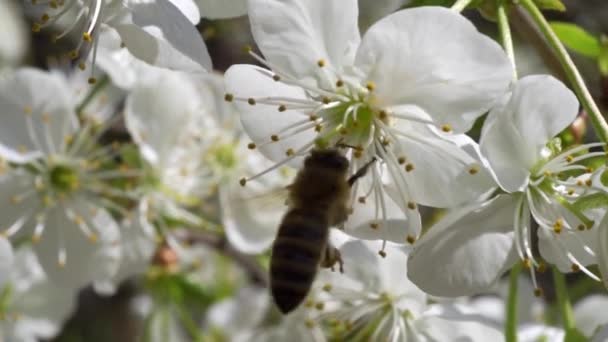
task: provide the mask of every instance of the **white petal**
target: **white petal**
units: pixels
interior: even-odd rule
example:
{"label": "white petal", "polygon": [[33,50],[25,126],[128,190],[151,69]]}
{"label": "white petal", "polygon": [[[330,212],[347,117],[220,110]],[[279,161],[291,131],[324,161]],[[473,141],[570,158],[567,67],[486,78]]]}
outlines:
{"label": "white petal", "polygon": [[240,289],[236,296],[219,302],[213,305],[207,312],[207,320],[212,328],[218,328],[232,336],[251,330],[255,329],[263,318],[269,308],[270,300],[267,290],[255,287],[245,287]]}
{"label": "white petal", "polygon": [[480,33],[467,19],[451,10],[439,7],[422,7],[399,11],[380,20],[367,31],[358,50],[355,64],[366,74],[366,79],[375,83],[377,101],[382,106],[409,104],[418,105],[440,124],[450,124],[453,130],[458,133],[466,132],[472,125],[475,119],[487,111],[506,90],[512,78],[512,68],[504,52],[496,42]]}
{"label": "white petal", "polygon": [[168,0],[155,0],[157,1],[135,2],[130,4],[130,9],[132,13],[132,22],[113,23],[113,27],[119,32],[123,41],[131,53],[138,58],[156,66],[172,69],[196,72],[213,70],[211,60],[203,40],[193,24]]}
{"label": "white petal", "polygon": [[560,342],[564,341],[565,334],[564,330],[555,327],[538,324],[530,324],[522,326],[518,330],[518,341],[523,342],[536,342],[540,341],[555,342]]}
{"label": "white petal", "polygon": [[[455,207],[473,201],[495,186],[492,176],[485,167],[478,150],[477,143],[463,134],[442,134],[426,125],[415,123],[399,122],[394,128],[399,131],[406,133],[409,137],[399,137],[394,145],[395,155],[398,157],[402,156],[406,158],[405,164],[400,168],[407,181],[408,191],[412,201],[424,205],[436,207]],[[409,165],[414,167],[408,172],[403,168]],[[409,108],[407,112],[412,112],[413,108]]]}
{"label": "white petal", "polygon": [[125,118],[127,129],[139,147],[144,158],[149,162],[160,167],[166,165],[174,155],[176,150],[187,137],[187,131],[193,128],[194,118],[199,103],[196,89],[186,78],[172,72],[161,72],[153,82],[142,84],[134,89],[127,100],[125,111]]}
{"label": "white petal", "polygon": [[485,290],[497,280],[514,262],[513,219],[515,204],[511,196],[501,195],[481,204],[474,204],[450,213],[435,225],[416,243],[408,261],[408,277],[423,290],[432,295],[451,297],[474,294]]}
{"label": "white petal", "polygon": [[236,17],[244,15],[247,13],[247,0],[196,0],[197,3],[200,9],[201,15],[202,17],[210,19],[220,19]]}
{"label": "white petal", "polygon": [[576,328],[586,336],[589,337],[593,336],[597,329],[598,329],[603,325],[608,324],[608,314],[605,309],[608,305],[608,296],[596,294],[594,295],[590,295],[585,297],[576,303],[573,308],[574,319],[577,324]]}
{"label": "white petal", "polygon": [[8,280],[8,276],[13,266],[14,262],[14,257],[13,250],[11,244],[3,236],[0,240],[0,287],[4,287],[4,285]]}
{"label": "white petal", "polygon": [[599,231],[598,242],[598,267],[600,271],[604,285],[608,289],[608,215],[605,215],[598,227]]}
{"label": "white petal", "polygon": [[319,60],[324,59],[330,68],[339,69],[343,66],[351,63],[354,52],[359,43],[360,39],[357,21],[358,9],[356,0],[251,0],[249,4],[249,16],[254,37],[256,42],[267,60],[277,69],[301,79],[309,77],[315,77],[321,71],[317,64]]}
{"label": "white petal", "polygon": [[0,2],[0,68],[6,64],[13,64],[19,61],[25,53],[29,42],[29,38],[26,24],[23,19],[23,15],[13,0],[9,0]]}
{"label": "white petal", "polygon": [[586,247],[595,253],[598,249],[597,247],[598,241],[598,233],[597,229],[581,231],[576,230],[572,231],[563,231],[559,235],[546,229],[538,229],[538,245],[540,253],[544,259],[553,264],[562,272],[567,273],[572,271],[573,262],[568,258],[568,254],[572,254],[579,264],[585,266],[597,263],[597,258],[587,251]]}
{"label": "white petal", "polygon": [[[45,230],[39,242],[33,246],[39,261],[48,276],[54,283],[70,288],[78,288],[88,284],[92,281],[106,279],[118,270],[120,256],[117,244],[118,238],[118,227],[109,215],[101,209],[88,206],[84,203],[80,203],[74,209],[84,220],[88,226],[97,236],[97,241],[93,243],[85,235],[74,221],[68,217],[62,208],[56,207],[48,211],[46,218],[46,225]],[[65,266],[60,265],[60,250],[65,250]],[[93,217],[89,216],[92,211],[97,212]]]}
{"label": "white petal", "polygon": [[189,21],[194,25],[198,24],[200,20],[201,16],[198,6],[194,0],[169,0],[174,6],[178,8],[183,15],[188,18]]}
{"label": "white petal", "polygon": [[[2,125],[0,125],[0,156],[15,162],[24,162],[41,154],[48,154],[60,150],[63,146],[66,135],[71,134],[75,128],[75,121],[74,104],[68,87],[64,80],[58,76],[38,70],[29,68],[24,68],[0,78],[0,108],[2,108]],[[28,121],[32,123],[28,130]]]}
{"label": "white petal", "polygon": [[422,334],[426,335],[429,341],[467,341],[474,342],[497,341],[503,340],[502,327],[497,325],[470,309],[452,305],[435,305],[425,316],[415,322],[417,328]]}
{"label": "white petal", "polygon": [[526,76],[516,83],[511,94],[502,99],[501,104],[491,111],[483,127],[480,143],[482,152],[488,159],[500,185],[507,191],[517,191],[522,189],[527,183],[529,172],[541,158],[541,151],[554,136],[564,129],[575,119],[578,112],[578,102],[574,94],[559,81],[548,75]]}
{"label": "white petal", "polygon": [[[238,98],[285,97],[299,99],[306,99],[306,95],[301,88],[289,86],[273,80],[272,75],[268,70],[249,65],[234,65],[225,72],[226,91]],[[241,122],[246,133],[255,144],[260,145],[271,141],[271,135],[278,134],[281,129],[305,119],[307,115],[302,112],[294,110],[278,111],[278,106],[273,106],[257,103],[253,106],[244,101],[235,101],[236,108],[240,112]],[[287,150],[291,148],[295,151],[314,140],[316,133],[312,128],[295,136],[261,146],[257,149],[265,156],[275,162],[285,159]],[[297,158],[289,165],[298,167],[303,158]]]}

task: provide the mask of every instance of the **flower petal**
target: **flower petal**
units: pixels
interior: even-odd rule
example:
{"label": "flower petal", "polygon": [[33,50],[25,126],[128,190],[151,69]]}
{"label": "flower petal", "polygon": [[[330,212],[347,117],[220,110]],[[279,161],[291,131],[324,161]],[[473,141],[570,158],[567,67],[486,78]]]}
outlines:
{"label": "flower petal", "polygon": [[25,162],[43,154],[49,154],[59,151],[64,144],[65,137],[73,132],[77,124],[71,95],[65,80],[56,75],[29,68],[23,68],[0,78],[0,108],[2,108],[2,125],[0,125],[0,156],[14,162],[21,163]]}
{"label": "flower petal", "polygon": [[608,315],[605,309],[608,305],[608,296],[596,294],[594,295],[589,295],[578,301],[573,308],[573,317],[577,323],[576,328],[586,336],[591,338],[597,330],[602,326],[608,323]]}
{"label": "flower petal", "polygon": [[521,190],[526,185],[530,171],[541,158],[541,151],[554,136],[564,129],[575,119],[578,112],[578,102],[574,94],[559,81],[549,75],[536,75],[522,78],[515,85],[511,94],[502,99],[501,104],[492,109],[483,127],[480,143],[482,153],[487,157],[501,187],[510,192]]}
{"label": "flower petal", "polygon": [[471,22],[461,15],[448,9],[439,7],[420,7],[400,11],[383,18],[371,27],[364,36],[356,58],[355,64],[365,73],[366,80],[374,82],[376,86],[375,94],[379,104],[383,106],[410,104],[419,106],[441,125],[449,124],[455,132],[460,133],[467,131],[476,119],[490,108],[499,97],[503,95],[512,79],[512,69],[505,53],[496,42],[478,32]]}
{"label": "flower petal", "polygon": [[0,68],[7,64],[15,64],[21,59],[27,50],[29,41],[29,37],[27,33],[27,29],[24,17],[16,3],[16,1],[9,0],[0,2],[0,21],[1,25],[0,34]]}
{"label": "flower petal", "polygon": [[[398,136],[394,148],[394,152],[397,157],[405,157],[405,162],[401,169],[407,183],[408,191],[412,201],[428,206],[447,208],[454,207],[473,201],[495,186],[491,175],[484,165],[476,143],[464,134],[449,134],[441,133],[427,125],[402,121],[398,121],[393,128],[397,131],[403,132],[407,136]],[[399,109],[411,113],[420,110],[413,106],[404,106]]]}
{"label": "flower petal", "polygon": [[184,77],[172,72],[160,72],[153,82],[146,83],[134,88],[126,103],[125,112],[125,118],[127,129],[139,147],[143,156],[148,162],[161,167],[166,165],[174,156],[176,150],[188,142],[188,138],[194,138],[188,134],[194,122],[194,114],[198,111],[199,98],[195,87]]}
{"label": "flower petal", "polygon": [[236,17],[244,15],[247,13],[247,0],[196,0],[197,4],[199,7],[202,17],[210,19],[222,19]]}
{"label": "flower petal", "polygon": [[513,218],[515,204],[511,196],[501,195],[483,203],[471,205],[451,212],[435,225],[416,243],[408,261],[408,276],[419,287],[431,295],[451,297],[474,294],[486,290],[514,263]]}
{"label": "flower petal", "polygon": [[415,322],[417,328],[422,334],[426,335],[429,341],[467,341],[474,342],[497,341],[503,340],[502,327],[476,312],[470,308],[461,305],[441,304],[436,304],[420,319]]}
{"label": "flower petal", "polygon": [[170,69],[195,72],[212,70],[211,60],[204,42],[195,27],[177,7],[167,0],[156,0],[154,1],[136,1],[129,4],[132,15],[131,20],[123,20],[109,24],[117,30],[126,46],[134,56],[150,64]]}
{"label": "flower petal", "polygon": [[13,250],[11,245],[6,238],[0,236],[0,288],[3,288],[5,283],[8,281],[8,276],[13,266],[14,261],[14,257]]}
{"label": "flower petal", "polygon": [[[240,112],[241,122],[245,131],[254,143],[259,146],[258,150],[265,156],[271,160],[277,162],[286,158],[286,153],[290,148],[295,151],[314,140],[317,135],[313,128],[290,137],[271,143],[271,136],[280,133],[281,129],[303,120],[308,116],[302,112],[294,110],[278,111],[278,107],[259,103],[251,105],[244,101],[235,101],[236,108]],[[271,97],[286,97],[305,100],[306,96],[301,88],[289,86],[273,80],[271,71],[251,65],[234,65],[225,72],[226,91],[241,99]],[[297,167],[301,164],[302,158],[297,158],[289,165]]]}
{"label": "flower petal", "polygon": [[249,4],[249,15],[252,30],[255,40],[265,57],[277,71],[281,71],[299,79],[311,77],[316,78],[321,71],[317,63],[322,59],[334,70],[351,63],[355,50],[359,43],[360,37],[357,23],[358,9],[356,0],[329,1],[325,0],[251,0]]}

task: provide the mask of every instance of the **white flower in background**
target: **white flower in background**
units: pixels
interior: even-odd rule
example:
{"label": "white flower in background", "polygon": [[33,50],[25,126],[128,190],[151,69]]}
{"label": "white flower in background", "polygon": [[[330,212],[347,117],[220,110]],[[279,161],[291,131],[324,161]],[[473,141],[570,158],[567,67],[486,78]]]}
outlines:
{"label": "white flower in background", "polygon": [[32,251],[28,246],[23,246],[16,252],[14,265],[10,271],[6,273],[9,279],[7,283],[0,286],[0,297],[1,301],[0,314],[0,339],[4,341],[35,342],[40,340],[53,338],[59,332],[64,321],[69,317],[75,306],[75,297],[77,292],[71,289],[62,287],[49,282],[45,274]]}
{"label": "white flower in background", "polygon": [[501,188],[508,193],[455,210],[436,225],[420,240],[408,261],[410,279],[427,292],[438,296],[454,296],[477,293],[487,288],[519,258],[530,269],[533,283],[536,288],[535,268],[544,268],[545,264],[536,260],[532,252],[532,235],[531,216],[538,224],[539,251],[542,257],[563,272],[582,270],[592,278],[598,278],[584,266],[596,263],[598,224],[604,210],[585,211],[576,205],[576,201],[604,190],[593,181],[596,177],[580,162],[593,157],[604,156],[604,152],[584,152],[602,143],[587,144],[561,151],[554,137],[576,119],[578,104],[575,95],[560,82],[549,76],[528,76],[518,81],[511,91],[490,113],[483,127],[480,145]]}
{"label": "white flower in background", "polygon": [[37,32],[53,25],[62,20],[65,20],[65,29],[53,38],[57,40],[76,33],[79,42],[75,48],[68,53],[70,59],[77,61],[81,69],[87,68],[85,61],[92,50],[92,84],[94,80],[94,71],[97,49],[101,32],[105,30],[116,30],[120,35],[122,41],[133,55],[146,62],[160,67],[197,72],[202,72],[212,69],[211,61],[205,45],[194,24],[198,23],[200,15],[195,3],[188,0],[173,1],[165,0],[142,1],[134,0],[86,0],[82,1],[62,0],[54,0],[41,2],[34,0],[28,5],[28,10],[38,17],[38,21],[33,24],[32,31]]}
{"label": "white flower in background", "polygon": [[375,252],[381,243],[377,242],[350,241],[340,247],[345,269],[344,274],[322,271],[315,283],[316,294],[311,295],[305,305],[316,312],[317,322],[327,326],[341,340],[359,339],[374,341],[403,341],[410,340],[433,341],[461,340],[476,341],[497,341],[503,339],[500,326],[494,324],[488,319],[483,318],[473,309],[461,304],[438,304],[428,305],[428,296],[407,279],[406,270],[407,252],[401,248],[390,246],[386,248],[387,254],[384,259]]}
{"label": "white flower in background", "polygon": [[5,0],[0,3],[0,68],[18,63],[23,57],[27,49],[29,41],[25,22],[21,19],[23,15],[13,0]]}
{"label": "white flower in background", "polygon": [[236,17],[244,15],[247,13],[247,0],[195,0],[200,10],[201,15],[205,18],[212,19],[222,19]]}
{"label": "white flower in background", "polygon": [[104,184],[106,180],[129,176],[122,171],[104,170],[101,165],[112,161],[112,148],[98,148],[95,141],[103,131],[90,125],[80,126],[74,111],[76,105],[65,81],[59,76],[32,69],[21,69],[0,79],[0,107],[3,111],[0,133],[0,226],[3,235],[16,242],[23,238],[32,239],[34,251],[46,273],[52,280],[71,287],[80,287],[95,279],[102,279],[116,271],[119,251],[112,245],[119,240],[118,226],[104,207],[113,204],[106,196],[118,196],[123,195]]}
{"label": "white flower in background", "polygon": [[4,286],[4,284],[8,281],[8,277],[11,270],[13,268],[14,254],[11,244],[4,238],[0,236],[0,287]]}
{"label": "white flower in background", "polygon": [[596,333],[600,331],[602,327],[608,324],[608,314],[605,309],[608,304],[608,296],[601,294],[591,294],[577,301],[573,307],[573,318],[576,323],[576,328],[584,335],[588,338],[593,337]]}
{"label": "white flower in background", "polygon": [[537,342],[541,341],[546,342],[560,342],[564,341],[565,335],[565,331],[560,328],[549,326],[541,324],[528,324],[530,325],[525,325],[518,329],[518,333],[517,335],[518,341],[525,342]]}
{"label": "white flower in background", "polygon": [[[416,203],[447,208],[475,198],[491,186],[491,180],[476,157],[463,147],[463,132],[504,93],[510,81],[512,71],[506,56],[497,44],[477,31],[465,18],[445,8],[429,7],[400,11],[378,21],[361,39],[357,25],[357,4],[355,0],[343,1],[268,1],[254,0],[249,3],[249,15],[254,37],[265,58],[251,54],[271,70],[248,65],[234,65],[226,73],[227,101],[235,101],[245,131],[252,140],[252,146],[280,166],[286,164],[297,166],[312,147],[332,147],[338,144],[351,145],[351,170],[355,170],[374,157],[381,161],[370,170],[368,188],[356,185],[353,198],[374,205],[364,227],[378,228],[376,238],[381,238],[385,227],[371,220],[389,224],[388,205],[402,209],[399,242],[415,239],[421,229]],[[381,177],[390,179],[395,189],[389,193],[392,198],[385,200]],[[476,144],[470,139],[465,144],[470,147]],[[242,180],[244,182],[257,178],[261,174]],[[404,214],[409,221],[403,224]]]}

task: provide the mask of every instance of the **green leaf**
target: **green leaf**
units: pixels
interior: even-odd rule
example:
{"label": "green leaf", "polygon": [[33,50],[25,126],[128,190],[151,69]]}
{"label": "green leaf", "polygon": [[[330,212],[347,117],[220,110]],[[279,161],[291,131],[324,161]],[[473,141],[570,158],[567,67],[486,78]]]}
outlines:
{"label": "green leaf", "polygon": [[582,211],[604,207],[608,206],[608,194],[602,193],[595,193],[590,195],[584,196],[577,200],[573,203],[573,207],[577,210]]}
{"label": "green leaf", "polygon": [[598,58],[600,55],[600,44],[599,39],[575,24],[560,22],[550,22],[551,27],[562,42],[570,49],[582,55],[593,58]]}
{"label": "green leaf", "polygon": [[534,0],[534,2],[540,9],[549,10],[554,10],[562,12],[564,12],[566,9],[565,5],[560,1],[562,0]]}
{"label": "green leaf", "polygon": [[600,53],[598,59],[598,66],[600,70],[601,75],[604,76],[608,76],[608,37],[604,36],[602,36],[600,40],[601,41],[600,45]]}
{"label": "green leaf", "polygon": [[589,339],[579,331],[576,329],[568,329],[564,338],[564,342],[585,342],[589,341]]}

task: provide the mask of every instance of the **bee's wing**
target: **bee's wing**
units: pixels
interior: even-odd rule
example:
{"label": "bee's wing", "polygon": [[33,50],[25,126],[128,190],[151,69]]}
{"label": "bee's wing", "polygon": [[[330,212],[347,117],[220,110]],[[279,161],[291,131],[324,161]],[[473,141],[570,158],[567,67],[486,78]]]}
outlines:
{"label": "bee's wing", "polygon": [[262,189],[247,189],[239,186],[238,188],[226,189],[220,192],[223,222],[228,239],[238,249],[246,253],[261,253],[267,249],[275,238],[278,227],[287,208],[285,204],[288,192],[286,187],[277,187]]}

